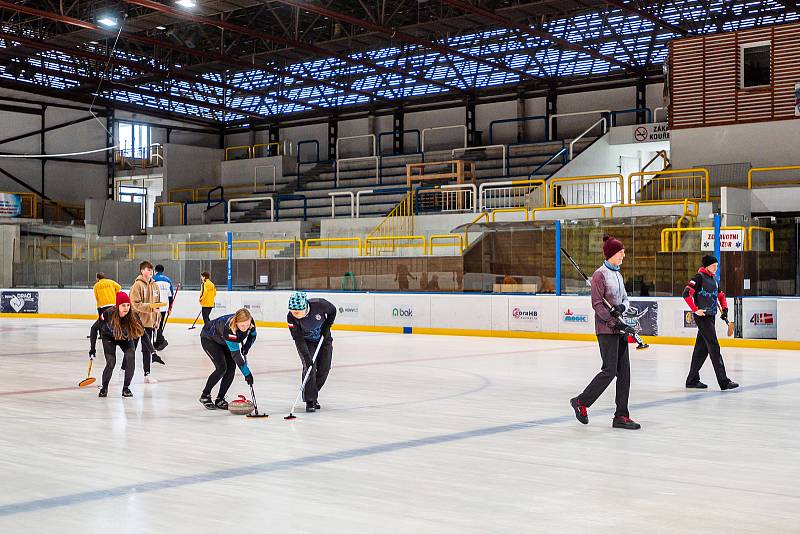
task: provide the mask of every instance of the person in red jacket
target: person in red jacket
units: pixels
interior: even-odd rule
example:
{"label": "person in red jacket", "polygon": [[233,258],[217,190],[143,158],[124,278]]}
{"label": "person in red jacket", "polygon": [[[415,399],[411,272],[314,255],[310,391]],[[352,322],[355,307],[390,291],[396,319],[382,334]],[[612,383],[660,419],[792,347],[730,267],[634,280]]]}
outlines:
{"label": "person in red jacket", "polygon": [[710,357],[721,390],[727,390],[737,388],[738,384],[729,379],[726,373],[714,324],[718,306],[721,310],[720,318],[727,323],[728,307],[724,292],[720,291],[716,277],[718,266],[718,261],[715,256],[707,255],[702,260],[702,266],[694,277],[688,283],[683,292],[683,297],[689,307],[694,314],[694,318],[698,331],[691,362],[690,370],[686,380],[686,388],[703,389],[709,387],[700,381],[699,372],[707,357]]}

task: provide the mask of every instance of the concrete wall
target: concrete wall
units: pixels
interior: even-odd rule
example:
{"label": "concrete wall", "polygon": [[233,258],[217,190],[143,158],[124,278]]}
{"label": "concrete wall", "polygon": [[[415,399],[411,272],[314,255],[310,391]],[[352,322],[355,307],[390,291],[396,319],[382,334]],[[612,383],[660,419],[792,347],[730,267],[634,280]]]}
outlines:
{"label": "concrete wall", "polygon": [[274,166],[275,170],[275,181],[279,182],[284,174],[293,172],[296,166],[295,158],[281,156],[227,161],[221,162],[221,182],[223,186],[246,185],[252,186],[256,179],[259,190],[267,189],[271,190],[273,185],[273,171],[267,167]]}
{"label": "concrete wall", "polygon": [[764,166],[794,165],[800,164],[800,153],[798,149],[800,137],[800,120],[779,121],[674,130],[671,137],[671,157],[674,168],[689,168],[693,166],[705,164],[748,163],[755,167]]}
{"label": "concrete wall", "polygon": [[220,185],[221,163],[224,157],[224,151],[220,149],[174,144],[170,143],[164,146],[163,190],[168,191],[174,189],[207,185]]}

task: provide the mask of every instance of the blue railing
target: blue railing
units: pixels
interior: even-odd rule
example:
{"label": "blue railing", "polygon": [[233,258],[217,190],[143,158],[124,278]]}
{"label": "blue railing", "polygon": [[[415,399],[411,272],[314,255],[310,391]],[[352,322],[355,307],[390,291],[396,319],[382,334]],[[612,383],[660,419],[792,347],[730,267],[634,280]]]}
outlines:
{"label": "blue railing", "polygon": [[274,197],[275,201],[275,220],[276,222],[280,220],[280,216],[281,202],[283,201],[302,200],[303,204],[303,221],[307,221],[308,201],[307,196],[300,194],[287,194],[285,195],[278,195]]}
{"label": "blue railing", "polygon": [[[493,137],[494,126],[498,124],[527,122],[540,120],[543,122],[544,130],[544,138],[549,139],[549,129],[547,115],[541,115],[539,116],[531,116],[508,119],[499,119],[490,122],[489,129],[488,145],[496,144]],[[526,143],[517,143],[520,144],[528,144]],[[513,144],[509,144],[511,147]]]}
{"label": "blue railing", "polygon": [[541,164],[528,175],[528,179],[530,180],[543,168],[549,165],[561,157],[561,163],[563,167],[567,162],[568,154],[568,150],[565,144],[565,140],[561,140],[561,148],[557,151],[547,160]]}
{"label": "blue railing", "polygon": [[[314,139],[308,140],[302,140],[297,143],[297,152],[296,159],[297,165],[309,163],[316,163],[320,162],[320,144],[318,140]],[[314,160],[304,161],[301,160],[301,149],[300,151],[302,145],[315,145],[316,149],[316,156]]]}

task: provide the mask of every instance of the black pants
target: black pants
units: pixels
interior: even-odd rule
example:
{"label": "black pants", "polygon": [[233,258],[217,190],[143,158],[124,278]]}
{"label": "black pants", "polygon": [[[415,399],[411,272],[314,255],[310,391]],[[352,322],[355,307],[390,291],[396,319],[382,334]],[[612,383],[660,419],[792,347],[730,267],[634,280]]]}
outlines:
{"label": "black pants", "polygon": [[[325,383],[331,368],[333,348],[331,339],[326,338],[315,361],[314,366],[307,380],[303,393],[303,400],[306,402],[317,401],[319,392]],[[301,376],[301,380],[306,376],[319,341],[306,341],[310,356],[307,361],[302,355],[301,359],[303,366],[303,371]]]}
{"label": "black pants", "polygon": [[103,311],[111,306],[105,306],[107,307],[97,308],[98,314],[98,318],[92,325],[90,331],[91,348],[94,350],[96,341],[98,337],[101,324],[101,319]]}
{"label": "black pants", "polygon": [[229,349],[205,337],[201,337],[201,346],[209,357],[214,365],[215,369],[208,378],[203,392],[203,396],[210,396],[212,388],[220,381],[220,387],[216,398],[224,398],[232,383],[234,378],[236,368],[236,364]]}
{"label": "black pants", "polygon": [[213,307],[202,307],[201,310],[204,324],[208,324],[210,321],[210,314]]}
{"label": "black pants", "polygon": [[630,386],[630,363],[627,337],[616,334],[597,334],[602,362],[601,370],[578,397],[583,404],[588,407],[594,403],[610,384],[615,377],[617,378],[616,391],[616,407],[615,416],[629,416],[628,405]]}
{"label": "black pants", "polygon": [[124,381],[124,388],[128,388],[133,378],[135,365],[135,345],[133,341],[127,340],[114,341],[106,339],[102,339],[103,348],[106,361],[102,376],[102,389],[107,390],[116,364],[116,348],[119,347],[123,350],[123,369],[125,370]]}
{"label": "black pants", "polygon": [[715,328],[715,323],[716,315],[708,316],[699,316],[695,315],[695,321],[698,331],[695,344],[689,373],[686,380],[686,385],[692,385],[697,384],[700,380],[699,372],[703,365],[707,357],[710,357],[720,388],[731,382],[727,376]]}
{"label": "black pants", "polygon": [[[145,328],[145,332],[141,338],[142,344],[143,369],[145,375],[150,375],[152,355],[155,351],[152,341],[153,338],[154,328]],[[134,342],[134,348],[138,348],[139,339]],[[127,366],[127,362],[123,362],[123,370],[126,370]]]}
{"label": "black pants", "polygon": [[156,337],[155,344],[160,345],[164,340],[163,331],[164,331],[167,314],[167,311],[161,311],[160,314],[161,318],[159,326],[156,332]]}

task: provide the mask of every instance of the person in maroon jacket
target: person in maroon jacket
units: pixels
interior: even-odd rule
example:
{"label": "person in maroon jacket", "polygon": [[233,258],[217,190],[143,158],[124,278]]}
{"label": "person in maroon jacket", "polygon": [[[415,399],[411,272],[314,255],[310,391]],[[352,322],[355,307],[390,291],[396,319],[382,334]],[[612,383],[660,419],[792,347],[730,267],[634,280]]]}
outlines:
{"label": "person in maroon jacket", "polygon": [[699,372],[707,357],[710,357],[721,390],[736,389],[739,385],[728,378],[726,372],[714,324],[718,306],[721,310],[720,319],[727,322],[728,308],[724,292],[720,291],[716,277],[718,266],[718,260],[713,255],[706,255],[702,260],[702,266],[694,277],[688,283],[683,292],[683,297],[689,307],[694,314],[694,319],[698,330],[689,373],[686,380],[686,388],[703,389],[709,387],[700,381]]}
{"label": "person in maroon jacket", "polygon": [[616,377],[616,409],[612,423],[613,428],[637,430],[642,426],[630,418],[628,408],[630,385],[630,366],[628,336],[635,333],[633,328],[620,320],[629,304],[628,297],[620,270],[625,255],[624,246],[619,240],[609,236],[604,236],[603,250],[605,261],[593,274],[591,280],[591,300],[595,315],[595,328],[602,360],[601,370],[578,396],[571,399],[570,403],[575,412],[576,418],[583,424],[588,424],[588,409],[601,395]]}

